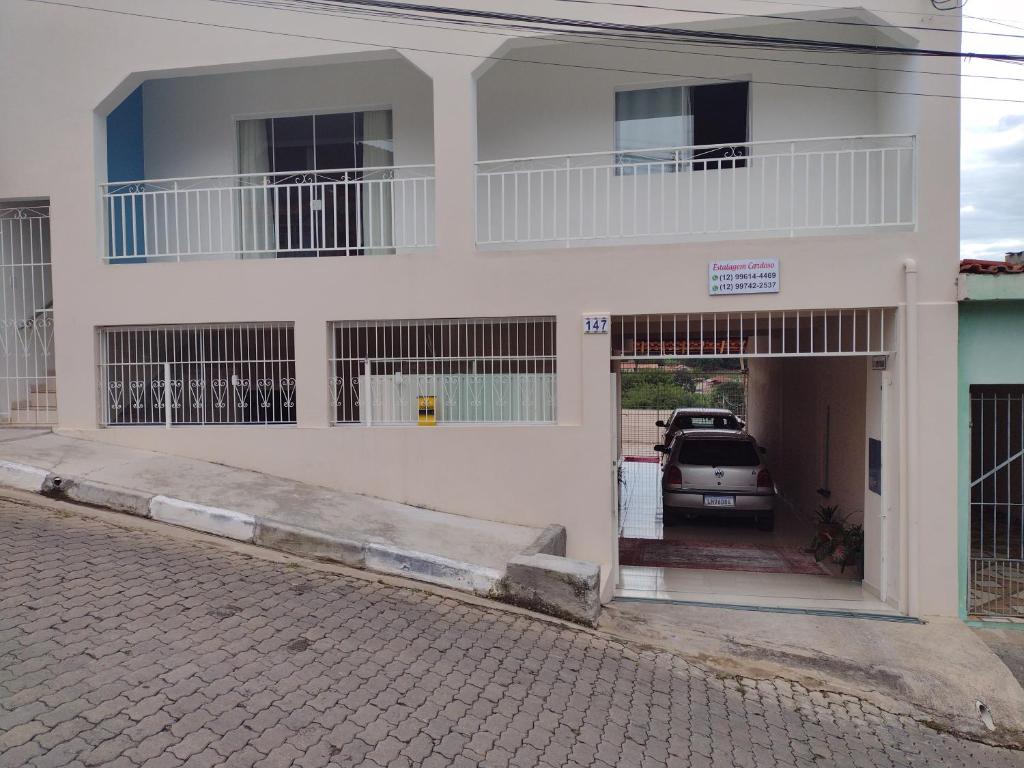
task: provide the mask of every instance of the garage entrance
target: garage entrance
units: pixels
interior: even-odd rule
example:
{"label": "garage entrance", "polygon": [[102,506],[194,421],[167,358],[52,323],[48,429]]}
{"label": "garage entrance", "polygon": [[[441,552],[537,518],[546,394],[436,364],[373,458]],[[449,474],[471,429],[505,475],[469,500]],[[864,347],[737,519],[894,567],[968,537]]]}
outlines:
{"label": "garage entrance", "polygon": [[893,613],[884,601],[890,576],[885,571],[885,496],[892,482],[881,473],[894,320],[885,308],[778,312],[620,316],[612,319],[612,362],[618,418],[618,597]]}

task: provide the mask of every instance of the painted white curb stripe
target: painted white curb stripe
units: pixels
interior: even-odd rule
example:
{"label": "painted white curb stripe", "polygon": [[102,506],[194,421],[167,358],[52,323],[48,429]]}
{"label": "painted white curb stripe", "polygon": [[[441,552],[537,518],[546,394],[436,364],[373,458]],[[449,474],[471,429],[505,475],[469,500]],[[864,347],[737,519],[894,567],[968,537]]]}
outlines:
{"label": "painted white curb stripe", "polygon": [[496,585],[503,575],[500,571],[484,566],[455,560],[427,553],[411,551],[383,544],[372,543],[367,545],[365,552],[365,567],[370,570],[416,579],[456,589],[486,594]]}
{"label": "painted white curb stripe", "polygon": [[40,492],[49,473],[45,470],[30,466],[6,461],[0,461],[0,484],[19,489],[34,492]]}
{"label": "painted white curb stripe", "polygon": [[255,529],[255,517],[231,510],[212,507],[163,496],[155,496],[150,503],[150,510],[152,519],[241,541],[252,541]]}

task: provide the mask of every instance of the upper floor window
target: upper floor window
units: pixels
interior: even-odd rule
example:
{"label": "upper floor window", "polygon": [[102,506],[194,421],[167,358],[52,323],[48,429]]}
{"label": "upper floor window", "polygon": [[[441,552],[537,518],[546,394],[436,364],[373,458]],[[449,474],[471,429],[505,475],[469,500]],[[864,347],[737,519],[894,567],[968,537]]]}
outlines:
{"label": "upper floor window", "polygon": [[301,256],[388,252],[393,241],[392,224],[394,151],[391,110],[240,120],[238,124],[238,163],[241,187],[259,187],[241,195],[243,251],[282,256]]}
{"label": "upper floor window", "polygon": [[[618,164],[629,168],[620,168],[621,172],[640,173],[662,173],[689,169],[697,170],[744,167],[747,161],[735,159],[745,155],[749,138],[748,121],[749,84],[744,82],[708,85],[663,87],[647,89],[624,90],[616,93],[615,110],[615,149]],[[699,149],[708,145],[722,145]]]}

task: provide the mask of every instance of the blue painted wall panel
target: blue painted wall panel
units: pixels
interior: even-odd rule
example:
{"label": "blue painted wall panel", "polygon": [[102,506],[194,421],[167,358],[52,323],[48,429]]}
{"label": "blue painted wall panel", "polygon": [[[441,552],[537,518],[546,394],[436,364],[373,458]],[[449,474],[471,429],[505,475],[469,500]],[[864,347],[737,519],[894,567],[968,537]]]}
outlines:
{"label": "blue painted wall panel", "polygon": [[[143,87],[141,85],[107,116],[107,179],[111,182],[140,180],[145,178],[145,163],[143,109]],[[144,252],[142,212],[136,204],[133,211],[130,198],[113,198],[111,202],[114,220],[108,224],[110,239],[110,256],[123,257],[129,254]],[[117,263],[135,263],[144,262],[146,258],[120,258]]]}

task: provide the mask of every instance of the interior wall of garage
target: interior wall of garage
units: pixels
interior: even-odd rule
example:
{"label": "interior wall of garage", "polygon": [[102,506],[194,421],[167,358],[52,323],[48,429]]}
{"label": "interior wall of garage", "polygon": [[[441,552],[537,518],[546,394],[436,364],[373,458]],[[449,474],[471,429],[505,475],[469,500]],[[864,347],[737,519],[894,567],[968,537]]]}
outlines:
{"label": "interior wall of garage", "polygon": [[[848,522],[875,526],[876,509],[866,516],[866,438],[868,430],[868,361],[861,357],[807,357],[803,358],[752,358],[749,362],[748,405],[748,427],[750,432],[767,451],[766,458],[780,492],[780,508],[776,518],[784,516],[804,522],[809,542],[814,530],[815,513],[820,505],[837,505]],[[880,409],[873,407],[870,414],[875,422],[880,422]],[[820,495],[818,489],[827,488],[831,492],[827,498]],[[878,434],[878,423],[870,425],[872,434]],[[826,440],[828,444],[828,474],[826,480]],[[876,547],[878,537],[873,530]]]}
{"label": "interior wall of garage", "polygon": [[[823,357],[791,359],[767,358],[750,360],[749,393],[749,430],[767,450],[768,463],[788,505],[802,518],[812,522],[820,504],[838,505],[851,523],[862,523],[864,510],[865,453],[866,361],[859,357]],[[831,495],[825,500],[816,491],[825,486],[825,452],[826,430],[829,434],[829,468],[828,485]]]}
{"label": "interior wall of garage", "polygon": [[[812,525],[814,509],[823,501],[816,491],[822,483],[825,409],[831,406],[831,461],[829,482],[832,494],[826,503],[839,505],[842,511],[851,515],[850,521],[863,523],[865,535],[864,588],[895,606],[901,601],[901,541],[899,531],[899,411],[898,368],[892,355],[885,370],[874,370],[868,357],[782,359],[765,358],[749,360],[748,402],[750,431],[768,451],[769,466],[792,508]],[[880,440],[882,458],[880,494],[868,488],[868,438]],[[891,328],[889,346],[893,348],[897,329]]]}

